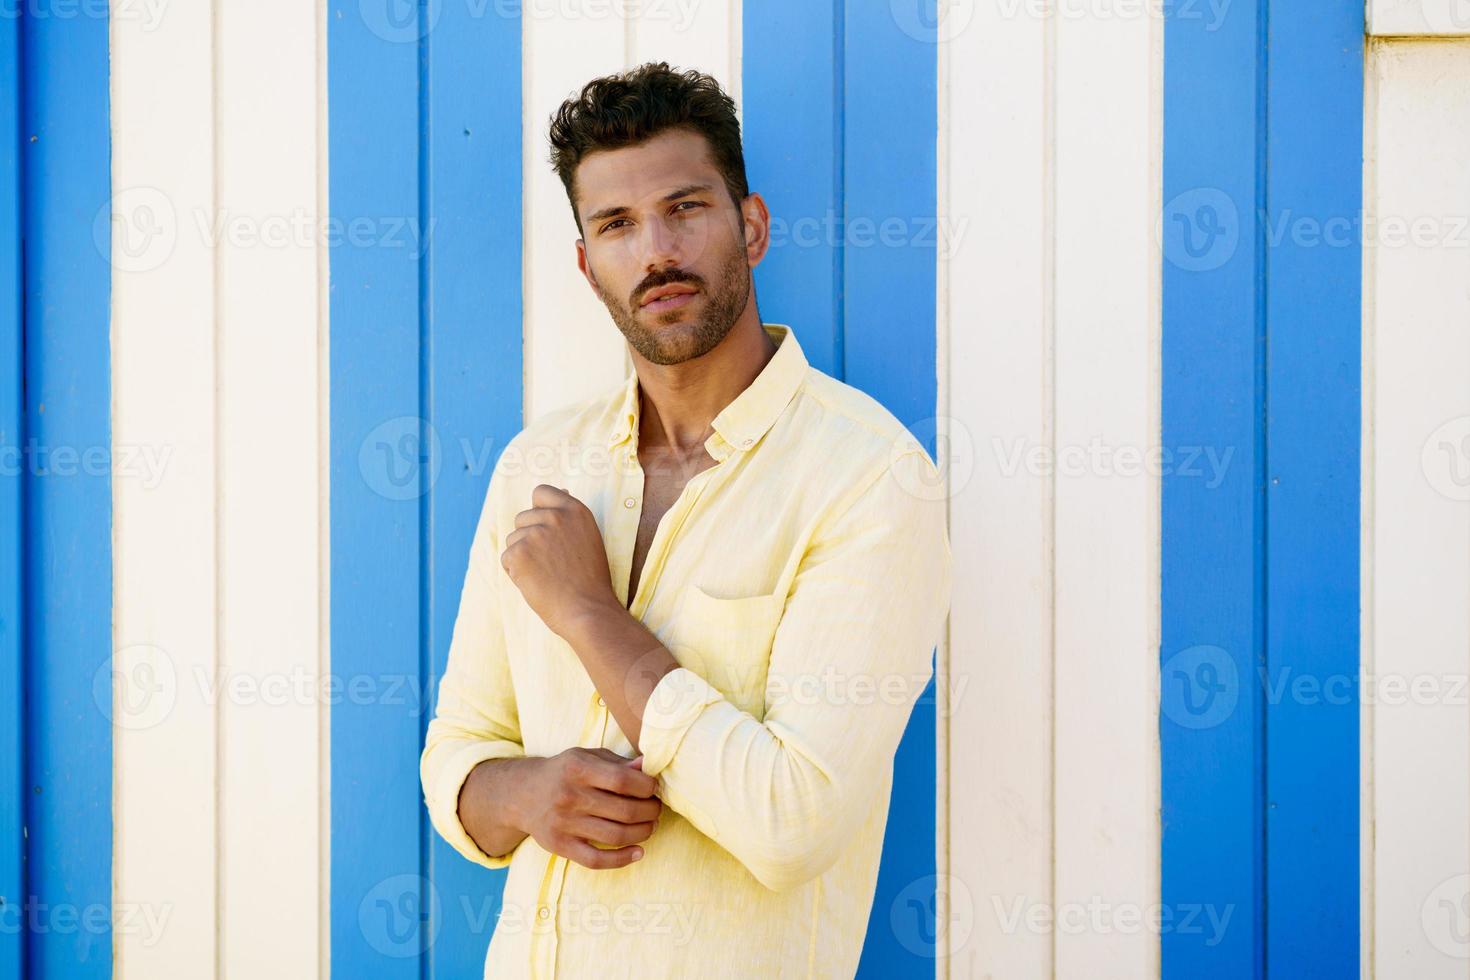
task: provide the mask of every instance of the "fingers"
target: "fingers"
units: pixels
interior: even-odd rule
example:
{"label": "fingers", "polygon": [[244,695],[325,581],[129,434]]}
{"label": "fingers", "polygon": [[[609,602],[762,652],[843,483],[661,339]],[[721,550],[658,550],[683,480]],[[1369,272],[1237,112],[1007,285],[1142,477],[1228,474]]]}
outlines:
{"label": "fingers", "polygon": [[531,499],[533,508],[545,508],[558,507],[563,505],[573,498],[566,490],[547,484],[540,484],[533,488]]}
{"label": "fingers", "polygon": [[590,788],[583,802],[583,813],[627,825],[636,824],[658,820],[663,804],[659,798],[637,798]]}
{"label": "fingers", "polygon": [[590,869],[601,870],[624,867],[643,857],[643,848],[636,845],[613,849],[604,849],[574,838],[568,838],[558,852],[579,864]]}
{"label": "fingers", "polygon": [[585,784],[619,795],[646,799],[655,796],[658,784],[655,778],[625,764],[627,760],[615,755],[616,763],[599,756],[593,756],[586,759],[586,769],[581,772]]}
{"label": "fingers", "polygon": [[613,848],[623,847],[644,842],[652,836],[657,823],[656,819],[638,823],[623,823],[583,814],[568,822],[565,832],[568,836]]}
{"label": "fingers", "polygon": [[551,525],[560,520],[560,511],[554,508],[547,508],[543,507],[524,510],[516,514],[514,521],[515,528],[507,538],[508,544],[511,537],[516,531],[539,525]]}

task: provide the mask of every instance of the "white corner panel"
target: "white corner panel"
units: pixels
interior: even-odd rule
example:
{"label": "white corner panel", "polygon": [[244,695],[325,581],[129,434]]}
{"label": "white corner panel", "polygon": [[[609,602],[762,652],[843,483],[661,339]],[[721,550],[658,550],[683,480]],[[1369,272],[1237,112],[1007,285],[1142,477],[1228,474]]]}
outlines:
{"label": "white corner panel", "polygon": [[1364,833],[1366,844],[1364,887],[1365,968],[1383,980],[1457,978],[1470,976],[1470,719],[1465,688],[1470,672],[1470,374],[1470,53],[1470,42],[1395,41],[1370,46],[1366,129],[1363,510]]}
{"label": "white corner panel", "polygon": [[1368,33],[1373,36],[1470,36],[1470,0],[1368,0]]}

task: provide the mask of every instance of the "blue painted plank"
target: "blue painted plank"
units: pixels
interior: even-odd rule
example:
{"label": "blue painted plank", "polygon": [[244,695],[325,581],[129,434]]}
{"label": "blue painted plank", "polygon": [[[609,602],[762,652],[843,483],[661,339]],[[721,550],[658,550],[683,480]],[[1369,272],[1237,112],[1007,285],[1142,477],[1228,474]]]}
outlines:
{"label": "blue painted plank", "polygon": [[[936,342],[938,66],[936,41],[895,15],[889,4],[848,3],[842,31],[842,238],[841,347],[845,380],[877,398],[919,437],[933,456],[937,405]],[[875,896],[858,973],[864,977],[915,976],[933,972],[936,952],[936,685],[932,680],[920,696],[894,761],[894,783]],[[935,0],[912,2],[920,24],[936,22]]]}
{"label": "blue painted plank", "polygon": [[771,247],[755,274],[762,320],[789,324],[798,333],[809,363],[835,377],[844,378],[841,325],[845,282],[842,270],[842,65],[843,4],[838,0],[791,3],[786,0],[746,0],[743,7],[742,141],[750,190],[761,194],[772,214]]}
{"label": "blue painted plank", "polygon": [[[1218,23],[1169,5],[1165,36],[1162,250],[1162,443],[1181,462],[1162,477],[1161,713],[1162,899],[1170,927],[1161,933],[1163,977],[1263,977],[1265,949],[1263,792],[1264,710],[1256,676],[1265,651],[1264,375],[1265,314],[1260,286],[1265,260],[1255,217],[1263,197],[1264,75],[1264,0],[1236,2]],[[1183,465],[1184,454],[1203,450],[1232,455],[1218,486],[1198,475],[1202,467]],[[1202,923],[1205,906],[1231,916],[1223,937],[1185,922]]]}
{"label": "blue painted plank", "polygon": [[[24,237],[25,435],[46,451],[46,460],[27,465],[25,480],[27,548],[24,565],[26,642],[27,897],[46,909],[27,936],[27,968],[33,975],[81,978],[111,976],[112,741],[108,706],[94,701],[94,677],[111,667],[111,479],[106,465],[96,466],[96,455],[110,450],[110,252],[106,231],[110,189],[108,20],[96,10],[87,16],[21,18]],[[99,213],[104,234],[93,235]]]}
{"label": "blue painted plank", "polygon": [[23,444],[21,277],[19,81],[19,18],[0,17],[0,76],[6,83],[0,95],[0,976],[22,977],[23,937],[16,925],[22,913],[24,888],[22,831],[24,736],[22,581],[23,540],[21,448]]}
{"label": "blue painted plank", "polygon": [[337,245],[331,254],[333,638],[335,672],[347,679],[360,674],[406,678],[413,703],[333,706],[332,951],[334,969],[371,976],[478,976],[500,905],[505,871],[488,871],[465,862],[434,835],[421,804],[417,763],[433,700],[433,681],[444,669],[469,549],[494,460],[522,423],[520,19],[480,16],[468,7],[426,5],[407,20],[387,20],[375,6],[343,2],[330,18],[331,213],[345,227],[359,217],[404,222],[404,247]]}
{"label": "blue painted plank", "polygon": [[[1269,247],[1267,268],[1269,480],[1266,485],[1268,525],[1268,690],[1291,692],[1302,678],[1315,681],[1314,690],[1339,694],[1272,697],[1267,706],[1267,974],[1284,977],[1356,977],[1359,973],[1359,700],[1355,696],[1359,674],[1361,317],[1361,241],[1356,232],[1362,205],[1364,7],[1359,0],[1271,4],[1268,79],[1269,156],[1267,208],[1271,230],[1291,229]],[[1316,228],[1346,232],[1334,240],[1301,233]]]}
{"label": "blue painted plank", "polygon": [[[342,234],[330,250],[331,666],[345,693],[356,678],[372,679],[375,690],[422,691],[421,508],[433,461],[421,461],[420,344],[420,264],[417,243],[404,244],[407,226],[424,227],[420,219],[419,20],[389,20],[394,5],[333,0],[328,11],[330,214],[338,227],[364,229],[365,235]],[[406,980],[420,976],[422,953],[432,938],[431,923],[419,914],[431,905],[422,860],[423,810],[417,776],[421,720],[416,700],[343,698],[334,701],[331,712],[331,957],[334,975]]]}
{"label": "blue painted plank", "polygon": [[[429,70],[426,204],[432,224],[426,271],[427,322],[431,326],[425,349],[427,414],[443,447],[444,465],[428,496],[428,642],[433,680],[444,674],[471,542],[494,462],[522,422],[521,23],[517,17],[477,17],[470,6],[446,5],[427,42]],[[425,824],[431,878],[441,903],[442,923],[430,953],[430,977],[479,977],[500,907],[506,870],[488,870],[467,862]],[[422,720],[426,726],[435,689],[431,687]]]}

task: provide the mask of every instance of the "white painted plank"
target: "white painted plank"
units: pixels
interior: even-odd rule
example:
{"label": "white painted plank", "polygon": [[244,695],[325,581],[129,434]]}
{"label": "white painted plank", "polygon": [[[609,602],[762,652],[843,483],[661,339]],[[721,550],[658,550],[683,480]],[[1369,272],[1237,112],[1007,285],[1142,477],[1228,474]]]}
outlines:
{"label": "white painted plank", "polygon": [[1375,36],[1470,36],[1470,0],[1368,0],[1368,34]]}
{"label": "white painted plank", "polygon": [[740,51],[742,6],[739,0],[712,0],[686,5],[653,1],[642,4],[643,13],[631,20],[627,61],[630,66],[652,61],[666,61],[677,70],[697,69],[713,76],[736,102],[738,109],[740,102]]}
{"label": "white painted plank", "polygon": [[114,466],[114,663],[117,697],[114,712],[114,892],[123,923],[162,922],[162,931],[121,925],[115,930],[116,977],[212,976],[215,964],[215,726],[213,709],[205,695],[215,668],[214,419],[213,259],[195,217],[208,212],[213,194],[211,12],[209,4],[186,4],[157,19],[115,17],[111,33],[111,85],[113,197],[112,361]]}
{"label": "white painted plank", "polygon": [[221,969],[226,976],[296,976],[315,970],[320,958],[320,699],[298,679],[318,677],[322,667],[320,592],[321,463],[319,381],[319,259],[316,235],[295,230],[315,227],[319,216],[318,184],[319,91],[317,6],[288,0],[219,0],[218,79],[221,217],[238,230],[219,245],[220,481],[221,668],[221,831]]}
{"label": "white painted plank", "polygon": [[1052,937],[1025,924],[1052,904],[1052,630],[1051,481],[1023,461],[1051,438],[1049,47],[1046,24],[1040,19],[1008,16],[996,5],[950,8],[942,28],[941,125],[946,127],[940,224],[954,245],[942,259],[948,317],[940,332],[947,335],[949,445],[937,454],[951,482],[950,534],[955,563],[949,651],[949,833],[950,879],[949,976],[1043,978],[1052,976]]}
{"label": "white painted plank", "polygon": [[1056,977],[1096,980],[1158,976],[1159,935],[1142,924],[1159,898],[1158,637],[1159,607],[1159,475],[1143,463],[1158,443],[1160,266],[1151,220],[1160,208],[1162,20],[1152,15],[1061,17],[1056,23],[1055,432],[1058,459],[1087,460],[1083,466],[1058,466],[1055,495],[1055,741]]}
{"label": "white painted plank", "polygon": [[522,23],[523,77],[524,301],[525,417],[530,421],[551,410],[607,390],[628,374],[628,358],[624,338],[577,268],[575,243],[578,233],[564,187],[550,166],[549,121],[559,106],[593,78],[622,70],[627,59],[629,29],[621,15],[626,12],[626,4],[590,5],[587,14],[573,17],[527,16]]}
{"label": "white painted plank", "polygon": [[1470,668],[1470,432],[1470,237],[1465,228],[1470,211],[1470,126],[1470,43],[1398,42],[1372,45],[1369,136],[1372,170],[1367,264],[1371,277],[1373,511],[1364,531],[1372,561],[1371,612],[1373,764],[1375,970],[1379,977],[1424,980],[1470,976],[1465,906],[1470,889],[1470,722],[1463,685]]}

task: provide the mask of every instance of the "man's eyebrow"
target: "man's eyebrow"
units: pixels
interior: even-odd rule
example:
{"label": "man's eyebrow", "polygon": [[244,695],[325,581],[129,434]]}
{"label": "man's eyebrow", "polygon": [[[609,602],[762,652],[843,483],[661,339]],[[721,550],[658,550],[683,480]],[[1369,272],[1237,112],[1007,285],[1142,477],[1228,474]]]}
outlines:
{"label": "man's eyebrow", "polygon": [[[661,203],[668,203],[693,194],[709,192],[713,189],[713,185],[708,183],[698,183],[679,187],[667,194],[661,199]],[[602,209],[588,216],[586,220],[590,223],[595,223],[606,219],[623,215],[629,211],[628,206],[616,206]]]}

